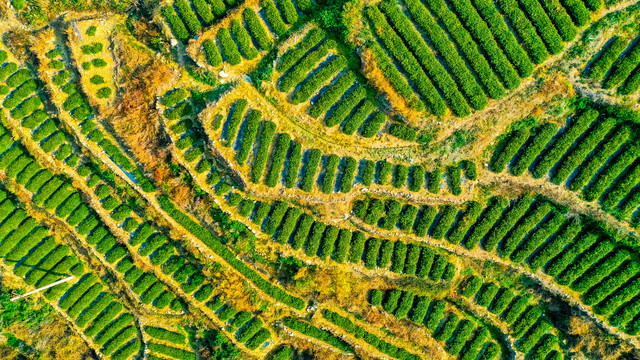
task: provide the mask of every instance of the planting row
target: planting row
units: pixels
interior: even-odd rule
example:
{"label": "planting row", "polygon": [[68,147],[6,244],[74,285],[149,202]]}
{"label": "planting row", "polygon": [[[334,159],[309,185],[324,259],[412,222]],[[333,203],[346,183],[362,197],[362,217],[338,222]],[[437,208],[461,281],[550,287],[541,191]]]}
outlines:
{"label": "planting row", "polygon": [[418,211],[416,206],[409,204],[404,205],[393,199],[385,201],[375,198],[355,201],[354,213],[366,222],[390,229],[399,228],[405,231],[411,231],[418,236],[429,235],[437,239],[446,238],[450,243],[463,245],[472,250],[480,243],[485,251],[497,250],[497,255],[519,265],[528,265],[531,270],[543,269],[545,273],[555,278],[558,284],[570,287],[580,293],[584,305],[593,306],[595,313],[614,314],[609,319],[612,324],[633,335],[640,331],[640,309],[636,308],[634,296],[639,294],[638,279],[640,264],[636,259],[636,251],[625,246],[624,235],[617,234],[611,235],[594,225],[582,225],[580,221],[568,219],[553,205],[546,200],[525,195],[511,202],[499,197],[492,198],[485,207],[475,202],[468,202],[462,210],[446,204],[439,212],[430,206],[424,206]]}
{"label": "planting row", "polygon": [[478,305],[486,308],[492,313],[496,314],[507,324],[512,336],[515,340],[516,349],[526,355],[528,359],[545,359],[550,351],[555,353],[549,357],[555,359],[563,359],[562,353],[553,349],[558,346],[558,340],[551,330],[556,331],[551,323],[544,315],[544,309],[539,306],[529,305],[530,300],[528,296],[516,296],[512,290],[506,287],[502,287],[492,282],[484,283],[479,276],[471,276],[463,282],[460,291],[461,295],[472,300]]}
{"label": "planting row", "polygon": [[[25,149],[19,142],[13,142],[9,134],[3,126],[0,131],[4,133],[3,139],[9,139],[0,146],[0,170],[3,170],[6,176],[13,179],[26,190],[33,194],[32,199],[33,204],[43,208],[67,223],[70,227],[74,228],[77,234],[85,239],[88,245],[95,246],[95,251],[103,256],[106,263],[113,264],[124,257],[129,253],[127,247],[117,242],[116,238],[102,220],[99,214],[84,201],[81,193],[74,188],[69,180],[42,167]],[[152,304],[157,307],[160,299],[169,296],[165,288],[154,275],[137,269],[129,275],[125,275],[125,279],[131,286],[131,290],[146,304]],[[105,185],[97,185],[100,181],[100,177],[91,173],[90,166],[80,165],[77,174],[87,176],[86,184],[90,187],[96,187],[96,196],[105,198],[101,204],[104,210],[115,207],[109,214],[116,223],[121,223],[125,226],[137,226],[127,219],[131,211],[127,204],[116,205],[120,201],[110,196],[107,198],[110,189]],[[162,244],[167,239],[159,236],[157,243]]]}
{"label": "planting row", "polygon": [[[340,129],[344,134],[351,135],[357,131],[363,137],[370,138],[377,134],[386,122],[386,118],[383,113],[377,110],[375,101],[368,96],[366,87],[358,82],[355,74],[348,67],[346,57],[341,54],[335,41],[326,38],[324,32],[316,28],[311,28],[302,40],[285,52],[276,62],[276,69],[280,74],[276,83],[277,89],[290,94],[288,98],[292,104],[311,103],[306,112],[315,119],[323,116],[323,124],[328,127],[334,127],[340,124]],[[415,141],[415,134],[412,140],[410,136],[405,140]]]}
{"label": "planting row", "polygon": [[230,250],[216,237],[190,217],[175,207],[169,198],[163,195],[158,198],[160,205],[165,212],[190,233],[209,247],[233,268],[244,276],[259,289],[278,301],[295,309],[300,310],[304,309],[306,304],[303,300],[289,294],[279,287],[266,280],[262,277],[254,270],[237,258],[236,254]]}
{"label": "planting row", "polygon": [[[261,0],[259,12],[265,19],[260,21],[255,11],[250,8],[245,8],[243,15],[251,36],[244,29],[244,34],[239,34],[233,29],[235,25],[231,24],[231,30],[240,47],[254,41],[258,43],[265,41],[271,42],[267,35],[267,31],[279,37],[286,33],[289,27],[296,23],[302,13],[309,13],[315,5],[309,0],[298,0],[295,5],[292,0],[278,0],[277,4],[272,0]],[[204,29],[219,21],[229,10],[242,4],[241,0],[228,0],[224,2],[220,0],[174,0],[173,6],[162,6],[162,13],[176,37],[184,43],[193,37],[200,35]],[[231,41],[227,30],[224,41]],[[266,27],[260,23],[266,22]],[[220,30],[217,36],[220,37]],[[237,26],[242,26],[239,22]],[[221,47],[225,47],[223,42]]]}
{"label": "planting row", "polygon": [[327,320],[353,336],[358,339],[361,339],[369,345],[375,348],[379,351],[393,358],[403,360],[416,360],[421,359],[421,357],[410,352],[391,343],[385,341],[376,335],[367,331],[350,319],[332,311],[326,309],[322,311],[322,316]]}
{"label": "planting row", "polygon": [[638,164],[637,145],[632,140],[632,130],[624,123],[619,124],[616,119],[598,117],[598,111],[589,109],[569,121],[565,127],[559,130],[555,125],[547,123],[531,129],[521,128],[506,135],[496,149],[489,168],[495,172],[501,172],[508,163],[511,174],[518,176],[528,169],[535,178],[540,178],[548,174],[551,182],[558,184],[564,183],[569,190],[581,192],[582,197],[587,201],[598,200],[603,209],[611,213],[621,220],[631,220],[632,224],[638,224],[634,213],[640,204],[640,164]]}
{"label": "planting row", "polygon": [[91,273],[85,273],[84,264],[78,260],[68,246],[62,244],[49,234],[49,229],[31,216],[13,200],[14,195],[0,189],[0,251],[0,256],[6,265],[12,267],[14,274],[24,280],[26,284],[37,288],[48,285],[71,275],[78,280],[60,284],[48,289],[43,293],[46,298],[57,305],[97,347],[103,355],[120,360],[127,359],[141,351],[141,345],[137,329],[133,323],[134,317],[115,298],[97,276]]}
{"label": "planting row", "polygon": [[[207,39],[202,44],[203,51],[209,64],[215,67],[219,66],[224,62],[234,66],[240,64],[243,58],[249,60],[256,59],[261,51],[268,51],[272,48],[275,38],[283,36],[298,19],[298,11],[290,0],[280,0],[277,7],[272,0],[264,0],[260,2],[261,7],[257,12],[251,8],[245,8],[242,13],[242,17],[233,19],[228,28],[222,28],[218,30],[215,39]],[[266,19],[261,18],[263,12]],[[311,7],[303,9],[308,11]],[[311,6],[309,3],[304,5]]]}
{"label": "planting row", "polygon": [[[55,91],[50,100],[57,106],[61,114],[69,114],[69,120],[80,126],[80,136],[86,137],[90,142],[95,143],[105,152],[118,167],[130,174],[145,192],[152,192],[156,189],[146,177],[123,152],[117,144],[116,140],[107,133],[98,120],[96,111],[90,105],[88,99],[80,85],[80,79],[75,75],[75,71],[70,64],[72,63],[71,59],[65,58],[64,46],[56,43],[57,39],[52,31],[50,37],[44,39],[40,45],[44,48],[35,51],[39,61],[39,71],[41,78],[53,88],[61,91]],[[57,72],[50,72],[46,65],[48,61],[61,63],[62,68]],[[101,75],[96,75],[91,78],[91,83],[106,83]],[[63,134],[65,130],[59,129]],[[72,157],[77,159],[77,154]]]}
{"label": "planting row", "polygon": [[618,93],[625,95],[629,95],[635,93],[640,87],[640,72],[637,68],[640,63],[640,45],[638,45],[638,39],[629,40],[619,36],[614,36],[605,44],[604,48],[595,55],[589,62],[587,67],[584,72],[587,77],[595,81],[602,81],[602,87],[605,89],[612,89],[616,88]]}
{"label": "planting row", "polygon": [[[235,162],[244,168],[248,168],[250,180],[257,185],[263,181],[268,187],[275,187],[279,182],[287,188],[299,187],[303,191],[310,192],[315,186],[323,192],[328,194],[337,192],[348,193],[356,183],[370,187],[374,182],[379,185],[391,185],[399,189],[407,186],[409,190],[417,192],[426,189],[433,193],[438,193],[443,184],[442,170],[438,168],[427,173],[422,165],[407,166],[384,161],[374,162],[370,160],[359,161],[347,156],[341,159],[336,155],[323,155],[319,149],[304,150],[300,142],[296,141],[287,133],[276,133],[276,126],[274,122],[262,119],[261,111],[253,109],[247,110],[248,102],[240,98],[232,106],[226,120],[222,123],[223,116],[219,114],[220,122],[214,122],[213,132],[219,134],[222,145],[236,150]],[[467,160],[457,164],[446,167],[446,182],[452,195],[462,194],[462,172],[464,168],[466,179],[476,180],[477,174],[475,163]]]}
{"label": "planting row", "polygon": [[424,327],[432,334],[433,338],[446,344],[445,349],[448,353],[463,360],[483,359],[488,360],[496,358],[500,352],[498,344],[492,339],[488,329],[484,326],[475,324],[471,319],[460,319],[457,313],[450,311],[446,313],[446,301],[417,295],[409,291],[404,291],[396,289],[383,291],[376,289],[369,292],[369,303],[393,315],[400,320],[406,319]]}
{"label": "planting row", "polygon": [[232,193],[228,198],[229,205],[237,206],[240,215],[247,217],[280,244],[288,244],[295,250],[303,250],[308,257],[318,256],[323,261],[331,259],[339,263],[363,264],[368,270],[381,269],[424,279],[428,277],[435,281],[449,281],[455,276],[456,270],[454,265],[443,256],[435,253],[429,248],[418,244],[408,244],[402,241],[381,240],[376,238],[367,238],[361,231],[353,231],[332,225],[327,225],[301,210],[282,201],[277,201],[271,204],[267,202],[256,202],[243,198],[239,193]]}
{"label": "planting row", "polygon": [[[206,183],[210,186],[217,186],[217,190],[221,193],[228,191],[228,184],[222,182],[220,173],[215,165],[216,162],[207,150],[205,146],[207,141],[204,135],[204,130],[200,125],[191,100],[187,91],[183,89],[176,89],[165,94],[162,99],[163,105],[167,108],[164,113],[165,117],[165,127],[170,136],[173,140],[177,152],[182,155],[182,159],[189,165],[194,164],[193,168],[197,174],[206,174]],[[248,151],[245,148],[243,152]]]}
{"label": "planting row", "polygon": [[[395,89],[411,107],[420,110],[415,94],[425,103],[431,113],[438,116],[445,115],[448,107],[455,116],[464,117],[471,113],[471,109],[480,110],[487,106],[487,97],[498,99],[505,95],[505,89],[514,90],[521,84],[520,77],[530,77],[534,65],[543,63],[550,54],[558,54],[564,47],[564,42],[572,41],[578,33],[577,26],[585,26],[591,16],[582,1],[560,3],[553,0],[505,0],[495,3],[484,0],[457,0],[448,4],[441,0],[424,3],[416,0],[405,0],[402,5],[387,0],[378,6],[366,7],[365,13],[379,42],[370,46],[381,70]],[[401,10],[401,5],[406,8],[406,12]],[[522,38],[522,46],[517,40]],[[594,5],[591,10],[600,8]]]}

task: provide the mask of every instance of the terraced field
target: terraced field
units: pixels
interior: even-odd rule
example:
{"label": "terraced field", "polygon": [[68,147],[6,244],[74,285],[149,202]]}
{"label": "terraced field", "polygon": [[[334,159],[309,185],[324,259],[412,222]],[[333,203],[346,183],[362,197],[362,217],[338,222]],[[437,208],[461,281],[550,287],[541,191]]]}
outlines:
{"label": "terraced field", "polygon": [[640,359],[640,121],[636,93],[640,85],[638,4],[612,0],[381,0],[247,0],[89,1],[77,2],[9,0],[0,12],[0,357],[10,359],[202,360],[207,359],[434,359],[487,360]]}

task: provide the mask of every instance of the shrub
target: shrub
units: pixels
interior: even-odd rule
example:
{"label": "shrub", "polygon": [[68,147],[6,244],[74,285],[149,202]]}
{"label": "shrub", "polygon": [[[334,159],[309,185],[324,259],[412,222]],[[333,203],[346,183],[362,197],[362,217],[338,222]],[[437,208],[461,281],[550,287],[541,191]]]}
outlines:
{"label": "shrub", "polygon": [[261,0],[260,5],[264,11],[266,16],[266,19],[270,27],[277,36],[281,36],[287,31],[287,27],[280,16],[279,12],[272,0]]}
{"label": "shrub", "polygon": [[406,318],[410,310],[412,309],[415,296],[413,293],[407,292],[403,292],[403,295],[398,306],[395,311],[394,315],[399,319],[403,319]]}
{"label": "shrub", "polygon": [[284,180],[286,188],[291,188],[296,185],[299,170],[302,158],[302,145],[298,142],[293,142],[291,148],[289,159],[289,163],[286,170],[285,181]]}
{"label": "shrub", "polygon": [[65,310],[69,309],[89,288],[98,281],[97,277],[92,274],[87,274],[77,281],[60,299],[58,303],[59,307]]}
{"label": "shrub", "polygon": [[255,11],[247,7],[243,12],[243,18],[247,26],[249,31],[257,43],[259,48],[262,50],[269,50],[273,44],[267,31],[262,24],[262,23]]}
{"label": "shrub", "polygon": [[98,98],[102,99],[110,97],[112,93],[112,89],[108,87],[103,87],[98,90],[97,95]]}
{"label": "shrub", "polygon": [[525,296],[520,296],[512,302],[509,307],[506,311],[502,313],[502,317],[504,321],[508,324],[513,324],[516,320],[522,313],[528,305],[529,298]]}
{"label": "shrub", "polygon": [[325,168],[322,184],[322,189],[323,193],[328,194],[332,193],[334,185],[336,175],[336,171],[339,164],[340,159],[336,155],[332,154],[326,157]]}
{"label": "shrub", "polygon": [[[18,86],[31,79],[32,75],[29,69],[24,68],[19,70],[18,70],[10,76],[5,80],[6,85],[11,88],[14,88]],[[7,65],[7,70],[14,67],[10,65]]]}
{"label": "shrub", "polygon": [[355,231],[352,235],[352,239],[350,257],[350,262],[355,263],[359,263],[362,258],[364,252],[365,246],[366,237],[363,233],[359,231]]}
{"label": "shrub", "polygon": [[105,60],[100,58],[95,58],[91,60],[91,64],[96,67],[100,68],[108,66]]}
{"label": "shrub", "polygon": [[564,222],[564,217],[556,212],[552,212],[550,219],[543,224],[531,235],[525,238],[521,244],[511,254],[511,260],[516,263],[520,263],[530,256],[532,252],[538,248],[551,236],[558,231],[560,227]]}
{"label": "shrub", "polygon": [[630,146],[624,148],[614,159],[607,161],[602,170],[598,171],[598,174],[589,182],[588,186],[583,189],[583,196],[585,200],[592,201],[600,197],[605,190],[618,178],[623,171],[635,161],[638,148],[633,142]]}
{"label": "shrub", "polygon": [[293,330],[301,333],[305,335],[327,343],[345,353],[354,353],[353,348],[343,340],[327,331],[315,327],[305,322],[289,317],[285,317],[283,320],[284,325]]}
{"label": "shrub", "polygon": [[260,131],[258,148],[255,155],[254,162],[251,169],[251,180],[255,183],[259,183],[263,173],[267,160],[269,154],[269,150],[275,131],[276,126],[273,122],[269,121],[263,122],[262,130]]}
{"label": "shrub", "polygon": [[552,23],[547,14],[538,1],[524,0],[519,3],[528,15],[545,45],[551,54],[558,54],[563,48],[563,40]]}
{"label": "shrub", "polygon": [[23,83],[10,94],[6,96],[2,106],[8,109],[15,108],[20,102],[33,93],[38,90],[38,85],[36,81],[31,79]]}
{"label": "shrub", "polygon": [[314,182],[316,173],[321,157],[322,153],[319,149],[312,149],[308,151],[308,156],[300,186],[303,191],[309,192]]}
{"label": "shrub", "polygon": [[186,24],[189,29],[190,34],[194,36],[198,34],[202,31],[202,26],[199,21],[195,14],[191,8],[190,4],[185,0],[174,0],[174,4],[178,11],[178,12]]}
{"label": "shrub", "polygon": [[364,256],[365,267],[371,270],[376,268],[378,255],[380,249],[381,243],[380,239],[374,238],[369,238],[366,244],[366,248]]}
{"label": "shrub", "polygon": [[242,136],[240,147],[237,153],[237,161],[241,166],[245,164],[251,150],[254,144],[260,123],[260,120],[262,116],[262,112],[258,110],[251,109],[249,113],[245,122],[245,127],[244,132]]}
{"label": "shrub", "polygon": [[482,285],[482,279],[478,276],[471,276],[471,277],[467,279],[463,286],[463,288],[461,291],[461,295],[468,298],[471,298],[476,295],[476,294],[480,289]]}
{"label": "shrub", "polygon": [[373,180],[373,179],[375,172],[375,164],[373,161],[364,159],[366,160],[361,160],[360,165],[360,176],[362,183],[366,186],[370,186]]}
{"label": "shrub", "polygon": [[288,24],[293,25],[298,19],[298,15],[296,10],[295,7],[291,1],[292,0],[284,0],[277,3],[280,7],[280,13],[283,14],[285,20]]}
{"label": "shrub", "polygon": [[445,235],[452,225],[458,212],[457,208],[451,205],[444,205],[441,209],[437,223],[434,224],[431,236],[436,239],[442,239]]}
{"label": "shrub", "polygon": [[32,96],[24,101],[16,107],[11,110],[10,114],[13,119],[21,119],[31,114],[35,111],[41,106],[42,102],[40,98],[36,96]]}
{"label": "shrub", "polygon": [[[17,64],[11,62],[9,63],[5,63],[0,66],[0,80],[4,81],[10,74],[12,74],[18,70],[18,68]],[[26,79],[23,79],[23,82],[29,79],[31,74],[27,71],[23,73],[28,73],[30,75]]]}
{"label": "shrub", "polygon": [[519,220],[517,225],[505,236],[503,238],[499,246],[498,253],[501,257],[505,257],[510,256],[524,237],[536,226],[537,226],[552,209],[551,205],[545,201],[535,201],[532,205],[528,213]]}
{"label": "shrub", "polygon": [[572,289],[582,293],[602,282],[602,280],[612,272],[612,269],[615,269],[630,257],[630,253],[623,249],[624,250],[617,250],[613,255],[609,256],[599,263],[592,267],[582,276],[571,284]]}
{"label": "shrub", "polygon": [[293,351],[290,347],[286,346],[277,350],[269,359],[272,360],[286,360],[291,359],[293,355]]}
{"label": "shrub", "polygon": [[[399,32],[415,55],[417,60],[427,72],[441,91],[445,100],[456,115],[461,116],[468,115],[470,110],[463,96],[458,89],[455,83],[449,74],[442,66],[435,57],[422,37],[413,27],[410,21],[398,7],[397,5],[391,2],[383,2],[381,7],[388,17],[390,22],[395,29]],[[474,108],[480,109],[487,105],[486,97],[475,81],[473,83],[461,82],[461,88]],[[458,72],[457,68],[452,73]],[[467,76],[465,80],[471,80]],[[415,4],[413,8],[415,12]],[[459,61],[456,65],[460,65]]]}
{"label": "shrub", "polygon": [[393,255],[394,242],[390,241],[391,240],[386,240],[382,242],[382,244],[380,250],[378,265],[379,268],[383,268],[384,269],[388,268],[390,262]]}
{"label": "shrub", "polygon": [[275,233],[277,228],[279,227],[288,208],[287,202],[280,201],[276,201],[273,205],[269,218],[263,229],[266,235],[273,236]]}
{"label": "shrub", "polygon": [[596,173],[605,163],[619,148],[629,137],[629,131],[627,127],[623,127],[615,130],[609,138],[600,143],[593,152],[593,155],[584,160],[577,170],[575,175],[569,181],[568,188],[573,191],[576,191],[582,188]]}
{"label": "shrub", "polygon": [[165,211],[175,220],[191,233],[202,241],[234,268],[267,294],[275,299],[296,309],[303,309],[305,305],[304,301],[296,297],[290,295],[280,288],[272,284],[263,278],[250,268],[243,262],[239,260],[235,254],[225,246],[207,230],[178,210],[175,207],[166,196],[160,196],[158,200],[163,210]]}
{"label": "shrub", "polygon": [[575,257],[585,251],[596,242],[598,236],[593,233],[587,233],[581,235],[573,244],[562,252],[551,262],[546,266],[545,272],[549,275],[555,277],[562,273],[573,260]]}
{"label": "shrub", "polygon": [[[343,99],[338,101],[336,105],[332,109],[334,110],[324,118],[324,124],[329,127],[342,123],[342,132],[348,135],[352,135],[371,113],[376,108],[375,104],[366,98],[367,93],[363,86],[358,86]],[[353,115],[349,116],[356,107],[358,107]],[[362,105],[358,106],[359,105],[362,100]]]}
{"label": "shrub", "polygon": [[623,58],[616,63],[616,65],[610,73],[604,82],[603,87],[608,90],[617,86],[630,76],[632,72],[637,66],[640,61],[640,47],[636,43],[631,49],[626,52]]}
{"label": "shrub", "polygon": [[402,209],[400,213],[399,219],[398,226],[401,230],[406,231],[411,230],[415,220],[418,213],[418,208],[412,205],[406,204]]}
{"label": "shrub", "polygon": [[417,236],[422,237],[426,236],[428,230],[437,214],[437,210],[433,206],[425,205],[419,213],[414,226],[414,231]]}
{"label": "shrub", "polygon": [[206,58],[210,65],[216,67],[222,64],[222,57],[219,51],[217,46],[214,41],[210,39],[206,39],[203,43],[203,48]]}
{"label": "shrub", "polygon": [[239,99],[234,103],[232,112],[230,118],[226,124],[226,129],[222,132],[226,132],[225,141],[226,139],[225,146],[229,147],[232,145],[235,138],[242,119],[243,114],[246,109],[248,104],[247,100],[243,99]]}
{"label": "shrub", "polygon": [[583,295],[582,300],[587,305],[593,305],[598,303],[605,299],[609,295],[637,274],[640,267],[636,262],[627,262],[618,268],[615,273],[611,274],[607,279],[601,282]]}
{"label": "shrub", "polygon": [[302,211],[295,207],[290,207],[286,212],[282,221],[282,226],[280,227],[276,237],[276,242],[283,244],[287,243],[292,234],[295,230],[297,221],[302,213]]}
{"label": "shrub", "polygon": [[311,232],[307,241],[305,245],[305,252],[307,256],[314,256],[317,254],[323,234],[326,228],[326,224],[322,223],[323,222],[316,221],[313,225]]}
{"label": "shrub", "polygon": [[597,111],[590,109],[580,115],[573,123],[569,125],[561,135],[549,146],[533,169],[532,174],[535,178],[540,178],[550,170],[561,158],[565,154],[569,148],[599,115]]}
{"label": "shrub", "polygon": [[430,278],[435,281],[439,281],[444,273],[446,269],[448,263],[447,259],[443,256],[439,255],[435,255],[434,258],[433,262],[429,275]]}
{"label": "shrub", "polygon": [[335,257],[336,262],[340,263],[344,263],[347,259],[349,252],[351,244],[352,236],[352,231],[345,229],[340,229],[337,242]]}
{"label": "shrub", "polygon": [[356,77],[354,73],[350,71],[346,71],[343,75],[340,76],[338,80],[334,82],[327,87],[313,104],[309,106],[309,115],[316,118],[325,113],[336,103],[340,100],[340,97],[348,91],[356,81]]}
{"label": "shrub", "polygon": [[334,226],[329,226],[326,230],[324,235],[322,239],[322,244],[320,249],[319,256],[321,260],[325,260],[332,255],[335,248],[335,244],[338,236],[339,229]]}
{"label": "shrub", "polygon": [[448,239],[451,243],[456,244],[461,243],[465,235],[473,224],[475,224],[483,209],[482,205],[479,202],[471,201],[466,204],[466,208],[463,212],[461,218],[457,222],[449,234]]}
{"label": "shrub", "polygon": [[405,263],[407,255],[407,245],[401,241],[396,241],[392,260],[392,265],[390,270],[396,273],[401,273],[405,267]]}
{"label": "shrub", "polygon": [[580,258],[569,265],[561,275],[557,279],[558,283],[562,285],[566,285],[570,284],[584,274],[584,272],[596,262],[608,254],[613,250],[614,246],[611,242],[606,240],[604,241],[600,241],[592,248],[582,254]]}
{"label": "shrub", "polygon": [[399,188],[403,187],[403,186],[407,181],[409,169],[406,166],[401,164],[397,164],[394,168],[393,185],[394,187]]}
{"label": "shrub", "polygon": [[480,292],[476,297],[476,303],[483,307],[488,307],[491,303],[491,302],[495,297],[499,289],[499,287],[494,283],[488,283],[484,284]]}
{"label": "shrub", "polygon": [[301,249],[310,231],[312,225],[314,221],[312,216],[308,214],[304,213],[301,216],[294,234],[293,236],[292,247],[295,251]]}
{"label": "shrub", "polygon": [[[424,100],[427,102],[431,112],[437,116],[443,116],[446,112],[446,105],[416,59],[397,34],[391,29],[389,24],[382,13],[375,7],[369,7],[366,12],[367,16],[373,24],[374,28],[378,30],[380,38],[393,57],[397,60]],[[459,116],[463,116],[468,115],[468,107],[466,112],[455,113]]]}
{"label": "shrub", "polygon": [[300,60],[308,51],[320,43],[324,37],[324,33],[319,28],[313,28],[308,31],[303,40],[288,50],[280,57],[279,61],[276,65],[276,70],[282,73],[284,73]]}
{"label": "shrub", "polygon": [[311,76],[304,80],[299,87],[294,93],[291,99],[292,103],[297,104],[308,101],[311,96],[318,91],[318,89],[336,73],[347,65],[347,62],[345,58],[341,56],[331,57],[327,64],[321,64],[322,67],[318,71],[314,72]]}
{"label": "shrub", "polygon": [[30,115],[24,118],[21,125],[29,129],[33,129],[39,125],[43,122],[48,118],[47,112],[41,109],[38,109],[30,114]]}
{"label": "shrub", "polygon": [[344,165],[343,166],[339,183],[340,183],[340,191],[343,193],[348,193],[351,189],[354,181],[357,162],[354,158],[348,156],[343,158]]}
{"label": "shrub", "polygon": [[394,136],[406,141],[415,141],[417,136],[416,130],[405,125],[406,124],[395,123],[389,127],[389,133]]}
{"label": "shrub", "polygon": [[484,240],[484,250],[491,251],[505,235],[525,213],[531,204],[533,199],[530,195],[525,195],[515,201],[513,205],[505,211],[503,216],[499,219],[487,234]]}
{"label": "shrub", "polygon": [[234,65],[238,65],[241,61],[241,56],[236,44],[231,37],[229,30],[225,28],[221,28],[217,33],[216,38],[222,49],[222,53],[229,64]]}
{"label": "shrub", "polygon": [[317,47],[305,55],[300,61],[295,64],[285,73],[278,79],[278,89],[283,92],[289,92],[292,88],[300,83],[322,58],[326,56],[329,49],[337,47],[333,40],[326,40]]}
{"label": "shrub", "polygon": [[462,176],[460,167],[456,164],[447,167],[447,177],[450,190],[453,195],[459,195],[462,193],[461,184],[461,176]]}
{"label": "shrub", "polygon": [[602,301],[593,306],[595,313],[602,315],[609,315],[615,310],[619,308],[624,304],[631,300],[635,296],[636,296],[640,287],[640,278],[635,278],[625,286],[621,287],[617,289],[609,296],[608,295],[607,301]]}
{"label": "shrub", "polygon": [[153,352],[165,355],[173,358],[185,360],[196,360],[197,358],[196,354],[182,349],[154,343],[150,341],[147,345],[149,349]]}
{"label": "shrub", "polygon": [[557,126],[551,123],[547,123],[533,130],[534,132],[529,139],[517,153],[513,160],[513,165],[510,170],[512,174],[518,176],[524,173],[544,149],[557,131]]}
{"label": "shrub", "polygon": [[236,337],[240,343],[244,343],[248,341],[252,337],[262,328],[263,324],[262,320],[256,317],[252,317],[248,324],[239,330]]}
{"label": "shrub", "polygon": [[[377,134],[381,127],[387,120],[386,116],[381,111],[375,111],[373,116],[369,116],[367,121],[360,128],[360,134],[366,138],[370,138]],[[354,115],[352,119],[356,117],[360,112],[360,107]]]}
{"label": "shrub", "polygon": [[245,28],[241,25],[240,20],[234,19],[231,23],[231,32],[235,38],[240,51],[242,53],[243,57],[250,60],[255,58],[258,56],[258,52],[254,46],[251,37]]}
{"label": "shrub", "polygon": [[529,129],[525,128],[521,129],[518,129],[514,131],[502,140],[501,144],[499,144],[491,159],[490,166],[491,171],[498,173],[501,172],[516,154],[521,147],[525,142],[529,136]]}
{"label": "shrub", "polygon": [[389,162],[385,160],[386,161],[378,161],[377,166],[378,164],[378,173],[377,180],[376,182],[381,185],[387,185],[389,182],[389,177],[391,176],[392,168],[393,170],[393,165]]}
{"label": "shrub", "polygon": [[247,348],[251,350],[255,350],[256,349],[271,337],[271,334],[268,329],[264,328],[263,328],[259,330],[257,334],[252,337],[246,344]]}
{"label": "shrub", "polygon": [[434,170],[428,173],[427,177],[428,181],[427,186],[428,191],[434,194],[435,194],[439,193],[441,181],[442,179],[442,170],[439,168],[435,168]]}

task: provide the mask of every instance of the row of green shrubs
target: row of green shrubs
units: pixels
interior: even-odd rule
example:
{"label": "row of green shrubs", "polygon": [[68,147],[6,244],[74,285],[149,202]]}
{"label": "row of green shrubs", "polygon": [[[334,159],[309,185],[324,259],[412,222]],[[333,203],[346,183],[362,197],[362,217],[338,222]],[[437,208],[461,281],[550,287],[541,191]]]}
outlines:
{"label": "row of green shrubs", "polygon": [[[96,343],[104,346],[102,352],[106,355],[123,353],[125,349],[124,342],[136,336],[135,327],[121,332],[118,325],[106,326],[116,314],[122,312],[123,306],[116,301],[110,293],[103,291],[104,287],[96,275],[84,274],[84,265],[73,255],[66,255],[70,252],[67,246],[57,244],[53,237],[47,237],[48,230],[37,221],[29,217],[20,209],[11,212],[9,206],[15,208],[15,204],[6,198],[8,194],[0,189],[0,197],[3,201],[0,206],[3,210],[3,224],[0,228],[0,238],[4,238],[0,247],[0,253],[5,260],[16,264],[14,271],[18,276],[24,276],[26,282],[37,287],[47,285],[66,276],[70,272],[80,279],[71,286],[66,283],[47,290],[44,294],[51,301],[58,300],[58,306],[66,312],[82,328],[94,320],[100,318],[100,323],[96,322],[91,325],[92,331],[84,334],[93,338]],[[113,307],[113,316],[98,317],[107,306]],[[127,318],[130,324],[132,317],[129,313]],[[141,349],[139,345],[135,350]]]}
{"label": "row of green shrubs", "polygon": [[447,258],[433,252],[430,248],[415,244],[410,244],[400,241],[382,241],[376,238],[367,239],[362,232],[349,230],[327,225],[319,221],[315,221],[311,215],[304,213],[298,208],[281,201],[277,201],[272,204],[243,199],[239,193],[234,193],[227,198],[230,205],[237,206],[241,215],[248,217],[277,242],[281,244],[289,244],[295,250],[303,249],[306,255],[311,257],[317,256],[322,260],[332,259],[339,263],[349,262],[358,264],[362,261],[367,269],[388,269],[396,273],[423,278],[429,277],[436,281],[441,279],[448,281],[452,279],[456,272],[454,265],[448,262]]}
{"label": "row of green shrubs", "polygon": [[[483,284],[482,279],[477,276],[471,276],[462,283],[460,291],[461,295],[474,301],[478,305],[501,317],[503,321],[509,325],[509,330],[513,333],[517,350],[531,357],[540,357],[545,358],[557,345],[557,338],[553,344],[547,344],[547,339],[553,326],[549,320],[544,316],[541,308],[529,304],[529,296],[516,296],[512,290],[506,287],[501,287],[492,282]],[[552,358],[558,355],[553,354]]]}
{"label": "row of green shrubs", "polygon": [[459,355],[464,347],[465,351],[460,357],[464,359],[475,359],[484,347],[493,347],[494,342],[485,340],[489,334],[485,327],[477,327],[472,321],[465,319],[458,321],[458,316],[454,313],[445,314],[446,304],[444,300],[432,300],[426,296],[416,296],[413,292],[396,289],[384,291],[372,289],[368,297],[371,305],[378,307],[400,319],[406,319],[426,327],[431,331],[435,339],[447,343],[445,350],[452,355]]}

